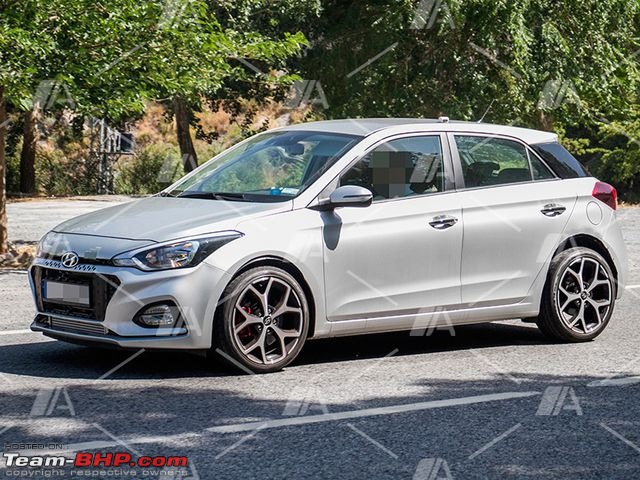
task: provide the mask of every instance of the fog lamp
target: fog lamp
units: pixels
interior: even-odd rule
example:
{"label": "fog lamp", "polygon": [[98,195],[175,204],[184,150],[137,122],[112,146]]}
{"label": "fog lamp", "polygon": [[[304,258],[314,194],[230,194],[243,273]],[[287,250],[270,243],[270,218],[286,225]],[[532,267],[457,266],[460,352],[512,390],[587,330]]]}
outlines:
{"label": "fog lamp", "polygon": [[165,303],[161,303],[147,307],[139,312],[134,319],[134,322],[145,327],[171,327],[175,326],[179,318],[178,308],[174,305],[170,305]]}

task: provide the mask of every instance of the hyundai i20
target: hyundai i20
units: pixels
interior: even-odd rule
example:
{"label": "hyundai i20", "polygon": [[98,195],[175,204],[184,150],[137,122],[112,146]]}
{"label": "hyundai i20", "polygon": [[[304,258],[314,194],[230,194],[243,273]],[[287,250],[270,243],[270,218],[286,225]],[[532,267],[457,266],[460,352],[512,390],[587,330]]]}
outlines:
{"label": "hyundai i20", "polygon": [[314,122],[267,131],[245,140],[214,158],[157,195],[86,214],[58,225],[41,240],[29,277],[38,311],[31,329],[64,341],[132,348],[205,350],[216,354],[246,371],[267,372],[279,370],[294,360],[309,339],[369,333],[427,329],[518,318],[535,323],[553,341],[580,342],[594,339],[607,325],[626,281],[626,250],[616,220],[616,190],[592,177],[551,133],[506,126],[440,120],[397,119],[367,119]]}

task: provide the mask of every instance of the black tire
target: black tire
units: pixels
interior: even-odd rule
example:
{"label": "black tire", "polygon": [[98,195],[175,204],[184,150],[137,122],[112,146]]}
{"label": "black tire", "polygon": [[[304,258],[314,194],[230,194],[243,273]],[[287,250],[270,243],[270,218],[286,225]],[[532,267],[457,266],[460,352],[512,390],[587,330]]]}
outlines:
{"label": "black tire", "polygon": [[[550,266],[546,284],[542,295],[540,313],[536,322],[542,333],[550,339],[557,342],[587,342],[601,334],[609,322],[615,305],[616,289],[615,278],[608,263],[599,253],[584,247],[576,247],[564,251],[553,258]],[[588,282],[589,272],[593,272],[593,278]],[[596,297],[608,298],[608,304],[604,305],[605,300]]]}
{"label": "black tire", "polygon": [[[276,372],[288,365],[298,356],[306,340],[310,323],[308,301],[301,286],[295,278],[287,272],[277,267],[264,266],[248,270],[240,274],[229,283],[222,296],[226,301],[217,308],[213,327],[212,352],[229,364],[246,372],[263,373]],[[263,312],[264,299],[263,294],[267,293],[267,312]],[[274,301],[279,293],[282,297],[289,295],[284,300]],[[288,310],[277,316],[271,314],[281,310]],[[299,336],[291,336],[299,331]],[[264,293],[261,290],[263,284],[265,289]],[[287,294],[287,285],[290,289]]]}

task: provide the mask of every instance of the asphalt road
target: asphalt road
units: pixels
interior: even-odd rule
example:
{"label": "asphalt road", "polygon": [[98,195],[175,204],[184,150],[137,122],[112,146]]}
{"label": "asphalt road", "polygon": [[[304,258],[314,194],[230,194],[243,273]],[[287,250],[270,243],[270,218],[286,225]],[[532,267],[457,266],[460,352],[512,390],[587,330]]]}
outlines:
{"label": "asphalt road", "polygon": [[9,203],[7,209],[10,241],[35,242],[39,240],[43,234],[60,223],[70,218],[126,201],[128,197],[118,196],[108,196],[106,197],[83,197],[84,199],[66,199],[42,201],[38,200]]}
{"label": "asphalt road", "polygon": [[[608,329],[594,342],[574,345],[550,345],[534,327],[516,321],[456,328],[454,337],[446,330],[424,337],[396,334],[310,342],[296,364],[279,373],[262,376],[239,375],[220,366],[207,366],[201,357],[177,353],[121,352],[66,345],[27,331],[33,309],[24,273],[0,273],[0,443],[61,443],[67,451],[130,452],[134,455],[187,455],[190,463],[183,478],[221,479],[322,478],[375,479],[379,478],[458,479],[629,479],[640,478],[640,330],[637,325],[640,295],[640,209],[630,208],[619,212],[630,254],[631,286],[619,302]],[[45,209],[21,216],[22,206],[30,210],[34,204],[13,204],[10,213],[15,228],[39,237],[51,222]],[[87,206],[69,202],[56,208],[71,216]],[[19,470],[7,467],[4,474],[15,476]],[[61,471],[69,479],[74,468],[66,467]],[[128,478],[104,474],[93,478]],[[20,228],[20,217],[30,224]]]}

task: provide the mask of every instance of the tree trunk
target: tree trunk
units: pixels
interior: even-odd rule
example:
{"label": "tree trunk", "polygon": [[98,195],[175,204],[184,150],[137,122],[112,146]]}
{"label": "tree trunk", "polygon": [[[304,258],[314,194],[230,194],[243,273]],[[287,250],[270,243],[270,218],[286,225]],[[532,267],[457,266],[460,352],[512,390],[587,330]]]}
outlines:
{"label": "tree trunk", "polygon": [[0,254],[8,252],[8,234],[7,225],[6,202],[6,169],[5,146],[5,139],[8,126],[6,123],[7,122],[4,96],[4,87],[0,86]]}
{"label": "tree trunk", "polygon": [[20,192],[27,194],[35,194],[35,162],[38,137],[37,123],[40,113],[40,107],[38,102],[34,101],[32,109],[26,112],[24,116],[24,124],[23,143],[20,160]]}
{"label": "tree trunk", "polygon": [[174,112],[176,124],[177,137],[185,173],[190,172],[198,166],[197,156],[190,133],[190,125],[192,117],[191,109],[185,99],[177,95],[174,99]]}
{"label": "tree trunk", "polygon": [[542,109],[538,109],[538,126],[541,130],[552,132],[553,130],[553,119],[551,115],[547,115]]}

